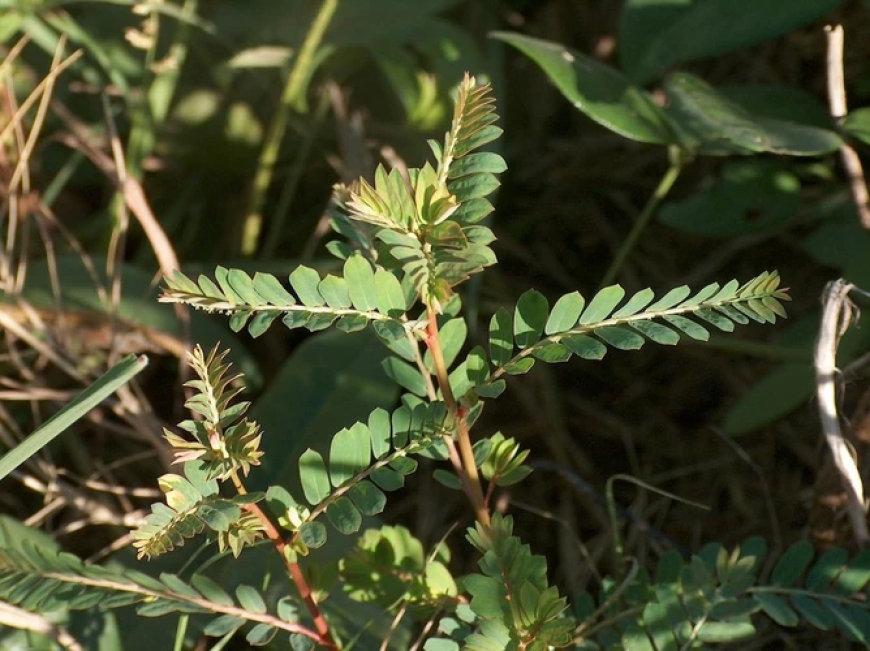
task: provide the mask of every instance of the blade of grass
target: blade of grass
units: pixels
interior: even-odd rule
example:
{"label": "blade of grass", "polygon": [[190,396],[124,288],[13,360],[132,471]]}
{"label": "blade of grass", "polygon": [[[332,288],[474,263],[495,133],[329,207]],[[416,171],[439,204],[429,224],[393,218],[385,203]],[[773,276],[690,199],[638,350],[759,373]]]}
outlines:
{"label": "blade of grass", "polygon": [[128,382],[148,364],[148,357],[129,355],[86,388],[81,394],[18,445],[0,458],[0,481],[73,424],[84,416],[120,387]]}

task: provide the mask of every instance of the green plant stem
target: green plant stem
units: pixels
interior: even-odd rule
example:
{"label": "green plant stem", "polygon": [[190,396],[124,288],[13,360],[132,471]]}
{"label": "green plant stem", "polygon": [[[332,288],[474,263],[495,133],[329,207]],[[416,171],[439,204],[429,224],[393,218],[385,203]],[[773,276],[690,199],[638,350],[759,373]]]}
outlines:
{"label": "green plant stem", "polygon": [[669,192],[679,176],[685,164],[683,157],[672,152],[670,159],[670,165],[653,193],[642,210],[630,232],[605,274],[601,283],[602,287],[610,285],[617,277],[630,254],[634,249],[640,237],[648,225],[660,204]]}
{"label": "green plant stem", "polygon": [[428,322],[426,342],[432,358],[436,373],[436,377],[447,407],[450,412],[456,415],[457,421],[456,430],[461,466],[460,478],[475,512],[476,519],[486,527],[490,527],[490,516],[482,488],[476,463],[465,413],[458,405],[449,383],[449,378],[442,350],[437,322],[437,314],[430,305],[427,309]]}
{"label": "green plant stem", "polygon": [[262,230],[263,210],[268,189],[271,183],[275,165],[291,111],[296,104],[308,78],[315,54],[338,6],[338,0],[323,0],[321,7],[310,28],[293,64],[281,97],[280,102],[265,139],[258,162],[253,185],[244,218],[241,255],[249,257],[256,253],[258,241]]}
{"label": "green plant stem", "polygon": [[[254,503],[244,504],[243,508],[258,518],[267,537],[280,556],[302,599],[313,621],[322,645],[330,649],[339,649],[332,635],[327,622],[314,598],[312,591],[299,565],[289,560],[288,545],[278,529],[258,504]],[[239,494],[244,496],[248,491],[234,469],[230,477],[233,484]]]}

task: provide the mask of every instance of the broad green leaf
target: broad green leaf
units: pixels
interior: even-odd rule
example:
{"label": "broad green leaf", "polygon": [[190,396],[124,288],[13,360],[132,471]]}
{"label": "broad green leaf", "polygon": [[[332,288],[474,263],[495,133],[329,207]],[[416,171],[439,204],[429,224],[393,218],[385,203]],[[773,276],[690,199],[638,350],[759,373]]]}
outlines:
{"label": "broad green leaf", "polygon": [[506,388],[506,381],[499,379],[488,385],[484,385],[476,387],[476,392],[482,397],[492,399],[499,397],[503,393]]}
{"label": "broad green leaf", "polygon": [[528,56],[540,66],[564,96],[576,107],[598,123],[620,135],[637,141],[660,144],[676,143],[676,137],[665,114],[652,100],[648,94],[616,70],[589,56],[558,44],[518,34],[496,31],[492,36],[512,45]]}
{"label": "broad green leaf", "polygon": [[644,343],[643,337],[631,331],[621,327],[611,326],[594,330],[596,335],[607,343],[620,350],[636,350],[641,348]]}
{"label": "broad green leaf", "polygon": [[330,274],[324,277],[318,286],[318,292],[325,300],[328,305],[333,308],[350,308],[352,304],[348,292],[346,281],[342,278]]}
{"label": "broad green leaf", "polygon": [[794,216],[800,205],[800,182],[797,176],[782,163],[761,159],[732,161],[723,166],[720,178],[700,192],[696,192],[685,199],[672,201],[663,205],[659,212],[659,218],[663,223],[686,232],[712,237],[732,237],[766,231],[776,228]]}
{"label": "broad green leaf", "polygon": [[691,290],[685,285],[670,290],[660,299],[645,309],[649,312],[657,312],[672,308],[679,304],[684,300],[690,296]]}
{"label": "broad green leaf", "polygon": [[835,583],[836,588],[840,593],[849,595],[856,594],[864,590],[870,578],[870,551],[865,549],[858,552],[849,562],[846,568],[837,579]]}
{"label": "broad green leaf", "polygon": [[276,483],[289,487],[298,486],[299,468],[297,460],[306,447],[312,447],[325,456],[328,452],[331,439],[336,432],[358,421],[365,422],[372,410],[392,406],[398,394],[397,386],[384,373],[380,363],[389,353],[371,332],[349,334],[334,331],[311,337],[301,344],[281,367],[266,391],[252,407],[249,418],[259,422],[264,431],[277,434],[263,437],[261,448],[264,452],[261,468],[250,476],[249,490],[260,490]]}
{"label": "broad green leaf", "polygon": [[549,308],[548,301],[541,293],[534,290],[528,290],[520,296],[515,309],[513,327],[517,346],[522,349],[537,343],[546,322]]}
{"label": "broad green leaf", "polygon": [[427,396],[427,385],[419,369],[396,357],[390,357],[381,362],[384,370],[388,377],[395,381],[398,385],[416,395],[422,397]]}
{"label": "broad green leaf", "polygon": [[328,473],[322,456],[317,452],[309,448],[299,457],[300,478],[306,500],[314,507],[330,494],[331,490]]}
{"label": "broad green leaf", "polygon": [[702,309],[694,312],[693,314],[699,318],[710,323],[719,329],[725,332],[732,332],[735,328],[734,324],[731,320],[724,317],[712,309]]}
{"label": "broad green leaf", "polygon": [[826,104],[816,94],[799,88],[768,83],[763,84],[718,86],[718,91],[756,117],[769,118],[828,129],[835,129],[835,123]]}
{"label": "broad green leaf", "polygon": [[240,617],[231,615],[223,615],[209,622],[203,630],[204,634],[216,637],[221,637],[237,630],[245,624],[246,620]]}
{"label": "broad green leaf", "polygon": [[814,156],[836,151],[843,142],[834,132],[810,126],[751,115],[741,106],[719,93],[705,81],[687,72],[671,73],[664,82],[669,101],[666,111],[678,128],[682,146],[706,154],[717,155],[767,152],[799,156]]}
{"label": "broad green leaf", "polygon": [[398,317],[404,314],[406,310],[406,305],[405,296],[399,281],[393,274],[383,269],[378,269],[375,273],[374,280],[376,288],[377,298],[377,308],[380,313],[395,317]]}
{"label": "broad green leaf", "polygon": [[365,316],[358,314],[351,314],[339,317],[335,324],[337,329],[342,332],[348,333],[357,332],[365,329],[370,321]]}
{"label": "broad green leaf", "polygon": [[782,365],[772,371],[752,386],[738,399],[725,416],[722,426],[726,433],[733,435],[744,434],[755,430],[787,414],[805,402],[814,385],[814,371],[809,363],[791,362]]}
{"label": "broad green leaf", "polygon": [[870,107],[864,107],[849,112],[842,124],[843,129],[850,135],[866,144],[870,144]]}
{"label": "broad green leaf", "polygon": [[0,458],[0,481],[98,405],[145,368],[148,363],[148,357],[129,355],[96,380],[68,404],[20,443]]}
{"label": "broad green leaf", "polygon": [[365,515],[376,515],[382,512],[386,504],[386,496],[379,488],[369,481],[361,481],[350,489],[348,496],[360,511]]}
{"label": "broad green leaf", "polygon": [[791,587],[807,569],[815,554],[812,544],[807,541],[800,541],[790,546],[781,556],[774,568],[771,577],[771,583],[778,586]]}
{"label": "broad green leaf", "polygon": [[791,596],[790,602],[806,621],[816,628],[825,631],[830,630],[835,627],[835,622],[831,616],[830,612],[818,601],[811,597],[797,594]]}
{"label": "broad green leaf", "polygon": [[557,300],[549,316],[544,329],[545,334],[548,335],[567,331],[576,326],[585,304],[585,299],[577,291],[564,295]]}
{"label": "broad green leaf", "polygon": [[591,300],[579,319],[579,325],[586,325],[593,324],[607,319],[624,296],[625,292],[621,286],[617,285],[611,285],[600,290]]}
{"label": "broad green leaf", "polygon": [[402,340],[406,335],[406,331],[399,321],[390,320],[386,321],[379,320],[372,322],[372,327],[375,332],[384,342],[388,344]]}
{"label": "broad green leaf", "polygon": [[361,311],[373,311],[377,309],[378,303],[374,272],[370,263],[361,254],[355,254],[346,260],[344,267],[343,276],[347,284],[349,296],[354,307]]}
{"label": "broad green leaf", "polygon": [[357,532],[360,528],[362,524],[362,515],[355,505],[346,497],[343,496],[338,498],[327,508],[326,513],[327,517],[332,525],[341,533],[347,535]]}
{"label": "broad green leaf", "polygon": [[843,0],[804,0],[784,3],[779,0],[627,0],[622,11],[618,38],[621,64],[628,74],[639,83],[647,83],[675,64],[718,55],[737,49],[754,45],[788,34],[797,28],[812,24],[841,4]]}
{"label": "broad green leaf", "polygon": [[330,449],[329,463],[330,477],[333,486],[338,487],[364,469],[368,467],[371,457],[370,440],[368,430],[362,423],[357,423],[349,428],[341,430],[333,437]]}
{"label": "broad green leaf", "polygon": [[289,292],[285,289],[277,278],[273,275],[260,272],[255,272],[253,279],[253,287],[256,292],[266,300],[273,305],[280,306],[286,306],[295,304],[295,300]]}
{"label": "broad green leaf", "polygon": [[818,592],[822,592],[829,591],[831,585],[840,574],[848,561],[849,555],[845,549],[839,548],[833,548],[824,552],[807,573],[807,577],[804,583],[807,589]]}
{"label": "broad green leaf", "polygon": [[606,347],[600,342],[586,335],[575,334],[563,337],[561,340],[573,353],[584,359],[599,360],[603,358],[607,351]]}
{"label": "broad green leaf", "polygon": [[514,348],[513,343],[513,336],[512,321],[510,313],[503,308],[499,308],[493,316],[490,323],[490,337],[489,341],[490,355],[491,360],[494,366],[498,367],[503,365],[509,361],[512,357]]}
{"label": "broad green leaf", "polygon": [[308,267],[300,265],[289,276],[290,283],[299,298],[300,302],[305,305],[311,307],[318,307],[324,305],[325,301],[318,289],[321,279],[317,271]]}

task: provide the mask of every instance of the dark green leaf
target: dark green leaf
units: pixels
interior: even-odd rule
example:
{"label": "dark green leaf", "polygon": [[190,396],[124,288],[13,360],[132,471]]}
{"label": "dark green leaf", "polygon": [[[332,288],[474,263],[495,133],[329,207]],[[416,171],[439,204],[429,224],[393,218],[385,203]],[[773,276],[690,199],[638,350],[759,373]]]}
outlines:
{"label": "dark green leaf", "polygon": [[606,353],[606,347],[598,341],[587,335],[566,335],[561,341],[575,354],[584,359],[599,360],[603,358]]}
{"label": "dark green leaf", "polygon": [[549,308],[547,298],[535,290],[529,290],[522,294],[517,303],[514,315],[514,334],[517,346],[522,349],[537,343],[546,322]]}
{"label": "dark green leaf", "polygon": [[512,33],[496,32],[493,36],[514,46],[537,63],[567,99],[576,107],[600,124],[622,136],[643,142],[669,144],[676,141],[668,119],[645,91],[637,87],[619,72],[596,59],[558,44]]}
{"label": "dark green leaf", "polygon": [[722,54],[740,48],[751,46],[785,35],[799,27],[809,25],[842,4],[842,0],[803,0],[799,2],[783,3],[779,0],[754,0],[750,4],[731,0],[705,0],[701,2],[674,2],[666,0],[627,0],[622,12],[618,38],[621,64],[628,74],[639,83],[649,82],[673,65]]}
{"label": "dark green leaf", "polygon": [[490,351],[490,355],[493,365],[497,367],[502,366],[511,359],[513,352],[513,335],[511,315],[503,308],[499,308],[493,316],[490,325],[490,337],[489,341]]}
{"label": "dark green leaf", "polygon": [[632,321],[630,325],[654,342],[665,345],[676,345],[680,338],[678,333],[667,327],[651,321]]}
{"label": "dark green leaf", "polygon": [[247,611],[258,613],[265,613],[267,610],[266,605],[260,593],[254,588],[248,585],[241,584],[236,589],[236,596],[240,605]]}
{"label": "dark green leaf", "polygon": [[342,496],[338,498],[327,508],[326,513],[327,517],[332,525],[341,533],[347,535],[357,532],[360,528],[362,524],[362,516],[360,512],[347,497]]}
{"label": "dark green leaf", "polygon": [[560,343],[546,343],[534,348],[533,353],[534,357],[547,363],[558,363],[568,361],[573,353],[567,346]]}
{"label": "dark green leaf", "polygon": [[419,369],[396,357],[389,357],[382,364],[386,374],[400,386],[414,394],[424,398],[427,394],[427,387],[424,379]]}
{"label": "dark green leaf", "polygon": [[772,593],[756,592],[751,595],[755,601],[759,603],[763,611],[778,624],[782,626],[792,627],[797,625],[800,621],[799,617],[782,598]]}
{"label": "dark green leaf", "polygon": [[799,541],[791,546],[782,554],[772,572],[771,581],[774,585],[785,587],[791,587],[805,571],[814,557],[814,550],[812,544],[807,541]]}
{"label": "dark green leaf", "polygon": [[708,331],[702,326],[691,320],[679,315],[665,315],[663,319],[680,330],[685,334],[693,339],[701,341],[708,341],[710,336]]}
{"label": "dark green leaf", "polygon": [[643,337],[622,327],[611,326],[603,328],[599,328],[594,331],[596,335],[607,343],[616,348],[622,350],[636,350],[641,348],[644,343]]}
{"label": "dark green leaf", "polygon": [[386,496],[381,490],[372,483],[368,481],[361,481],[350,489],[348,495],[359,510],[365,515],[376,515],[382,512],[386,504]]}

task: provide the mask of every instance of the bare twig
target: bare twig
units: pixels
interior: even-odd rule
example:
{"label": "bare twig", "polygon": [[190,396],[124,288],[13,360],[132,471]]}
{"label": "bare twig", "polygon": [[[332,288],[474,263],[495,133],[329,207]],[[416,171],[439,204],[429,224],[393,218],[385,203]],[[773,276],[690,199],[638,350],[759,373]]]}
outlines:
{"label": "bare twig", "polygon": [[[828,95],[830,111],[835,120],[840,121],[847,115],[847,108],[843,64],[844,34],[842,25],[828,26],[825,29],[827,37],[827,63]],[[841,157],[852,195],[862,226],[870,231],[870,200],[863,170],[859,157],[855,151],[848,143],[844,142],[840,148]]]}
{"label": "bare twig", "polygon": [[815,350],[816,387],[822,428],[835,464],[841,475],[847,497],[847,508],[856,542],[862,547],[870,543],[870,533],[867,526],[862,480],[855,460],[842,434],[837,412],[836,391],[836,352],[840,338],[847,329],[852,319],[854,307],[847,297],[853,286],[840,278],[826,286],[821,326]]}

